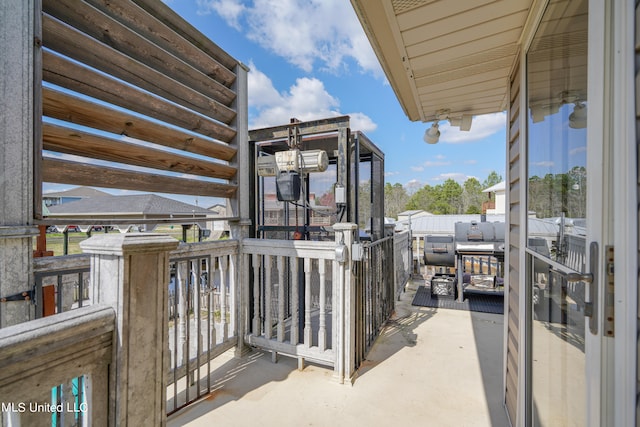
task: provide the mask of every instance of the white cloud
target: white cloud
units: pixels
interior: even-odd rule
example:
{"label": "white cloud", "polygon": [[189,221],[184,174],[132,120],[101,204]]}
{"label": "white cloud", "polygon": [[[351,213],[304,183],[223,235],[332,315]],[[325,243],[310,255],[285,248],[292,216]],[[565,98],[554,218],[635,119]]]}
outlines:
{"label": "white cloud", "polygon": [[432,178],[431,180],[437,182],[443,182],[449,179],[452,179],[457,182],[461,184],[465,182],[465,181],[472,176],[470,176],[463,173],[442,173]]}
{"label": "white cloud", "polygon": [[437,159],[436,161],[428,160],[421,164],[417,166],[410,166],[410,169],[415,172],[423,172],[426,168],[437,167],[447,166],[451,165],[451,161],[443,161],[446,157],[442,155],[436,155],[435,158]]}
{"label": "white cloud", "polygon": [[580,146],[582,147],[578,147],[569,151],[569,154],[573,156],[581,153],[585,153],[587,151],[587,147],[585,146]]}
{"label": "white cloud", "polygon": [[350,117],[350,126],[352,130],[365,132],[365,133],[374,131],[377,127],[377,123],[374,123],[372,119],[363,113],[357,112],[355,113],[347,113]]}
{"label": "white cloud", "polygon": [[[295,83],[285,92],[281,93],[277,91],[269,77],[257,69],[255,65],[251,62],[248,77],[249,106],[254,113],[250,118],[250,128],[257,128],[287,124],[292,117],[304,121],[344,115],[339,108],[339,100],[330,94],[326,89],[323,82],[319,79],[306,77],[296,79]],[[366,132],[375,130],[377,126],[368,116],[360,112],[347,113],[351,119],[351,129]]]}
{"label": "white cloud", "polygon": [[534,166],[543,167],[552,167],[556,164],[552,161],[542,161],[538,162],[534,162],[533,164]]}
{"label": "white cloud", "polygon": [[481,140],[494,134],[506,128],[506,112],[474,116],[470,131],[460,131],[458,127],[453,127],[446,121],[442,121],[439,127],[441,134],[440,141],[446,143],[454,144],[470,142]]}
{"label": "white cloud", "polygon": [[198,10],[198,14],[204,15],[215,12],[221,16],[230,26],[239,31],[241,30],[240,19],[241,15],[246,11],[246,9],[242,2],[237,0],[197,0]]}
{"label": "white cloud", "polygon": [[426,161],[424,164],[425,167],[436,167],[447,166],[451,165],[451,162],[449,161]]}
{"label": "white cloud", "polygon": [[378,76],[382,76],[380,65],[349,2],[342,0],[257,0],[250,1],[229,0],[198,0],[199,13],[209,13],[214,11],[224,19],[229,25],[245,34],[246,37],[298,67],[307,72],[313,71],[316,62],[323,68],[335,72],[345,67],[347,58],[354,60],[363,72],[372,72]]}
{"label": "white cloud", "polygon": [[474,165],[478,163],[478,160],[474,159],[469,159],[471,160],[466,160],[465,159],[464,164]]}

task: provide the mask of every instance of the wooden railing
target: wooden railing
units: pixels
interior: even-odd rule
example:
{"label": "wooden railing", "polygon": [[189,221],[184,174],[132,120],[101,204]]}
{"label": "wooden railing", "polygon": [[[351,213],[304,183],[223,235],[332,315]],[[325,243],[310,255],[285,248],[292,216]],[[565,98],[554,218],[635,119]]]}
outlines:
{"label": "wooden railing", "polygon": [[52,318],[44,318],[0,329],[0,399],[5,425],[16,426],[76,425],[109,426],[109,366],[112,362],[115,322],[115,312],[110,306],[94,305],[56,315]]}

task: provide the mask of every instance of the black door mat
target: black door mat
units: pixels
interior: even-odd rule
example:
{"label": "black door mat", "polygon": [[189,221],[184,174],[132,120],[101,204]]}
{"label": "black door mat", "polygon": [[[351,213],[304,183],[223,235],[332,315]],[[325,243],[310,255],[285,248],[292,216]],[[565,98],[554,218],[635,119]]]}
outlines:
{"label": "black door mat", "polygon": [[504,314],[504,300],[503,295],[490,295],[474,293],[465,294],[464,302],[458,302],[450,298],[445,298],[431,295],[430,287],[426,286],[420,286],[417,290],[411,305],[418,306],[429,307],[481,312],[497,314]]}

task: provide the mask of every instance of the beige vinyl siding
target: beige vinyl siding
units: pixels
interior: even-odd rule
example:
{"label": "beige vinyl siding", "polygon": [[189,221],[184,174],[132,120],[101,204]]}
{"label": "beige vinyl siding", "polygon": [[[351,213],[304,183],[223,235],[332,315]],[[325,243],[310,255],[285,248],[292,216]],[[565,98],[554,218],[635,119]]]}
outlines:
{"label": "beige vinyl siding", "polygon": [[520,223],[521,202],[520,197],[520,171],[522,163],[520,156],[520,147],[521,141],[520,122],[520,66],[516,65],[510,79],[510,103],[508,123],[508,173],[509,203],[508,209],[509,239],[508,292],[508,305],[505,319],[508,323],[507,330],[505,397],[508,415],[512,421],[517,419],[518,383],[518,370],[520,345],[519,340],[520,332],[519,324],[520,310],[519,303],[521,288],[521,284],[519,280],[519,266],[522,248],[519,247],[520,235],[524,231]]}

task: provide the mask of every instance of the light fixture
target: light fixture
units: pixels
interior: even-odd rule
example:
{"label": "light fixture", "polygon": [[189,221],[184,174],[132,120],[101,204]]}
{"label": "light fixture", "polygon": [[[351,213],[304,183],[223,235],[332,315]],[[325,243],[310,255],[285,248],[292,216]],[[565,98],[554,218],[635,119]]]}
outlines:
{"label": "light fixture", "polygon": [[439,141],[440,134],[439,127],[439,121],[444,120],[448,120],[451,126],[459,127],[461,131],[469,131],[472,123],[472,116],[467,114],[463,114],[458,117],[451,117],[451,111],[448,109],[439,109],[435,115],[435,119],[430,128],[426,130],[423,138],[426,143],[435,144]]}
{"label": "light fixture", "polygon": [[454,126],[459,127],[461,131],[470,131],[470,130],[472,123],[472,116],[470,115],[464,114],[460,117],[456,118],[449,117],[449,121],[452,126]]}
{"label": "light fixture", "polygon": [[423,138],[426,143],[431,144],[435,144],[438,142],[440,135],[438,121],[434,121],[429,129],[426,130]]}
{"label": "light fixture", "polygon": [[576,101],[573,111],[569,117],[569,127],[575,129],[582,129],[586,127],[587,123],[587,110],[586,105],[582,102]]}

